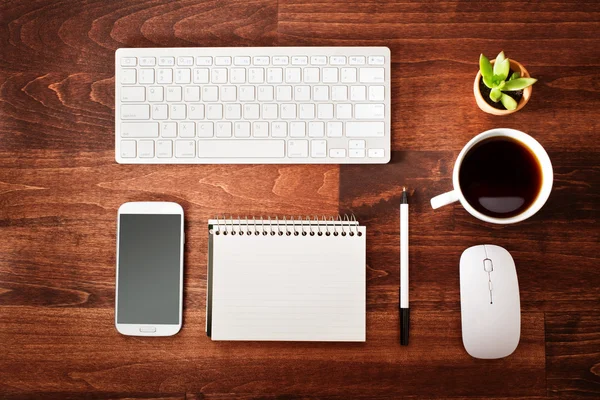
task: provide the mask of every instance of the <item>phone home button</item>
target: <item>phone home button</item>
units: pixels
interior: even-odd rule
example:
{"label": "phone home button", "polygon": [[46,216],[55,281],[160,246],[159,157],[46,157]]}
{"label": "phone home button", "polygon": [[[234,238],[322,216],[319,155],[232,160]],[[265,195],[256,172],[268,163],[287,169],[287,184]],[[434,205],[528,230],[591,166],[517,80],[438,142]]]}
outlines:
{"label": "phone home button", "polygon": [[156,327],[140,327],[139,330],[140,332],[145,333],[152,333],[156,332]]}

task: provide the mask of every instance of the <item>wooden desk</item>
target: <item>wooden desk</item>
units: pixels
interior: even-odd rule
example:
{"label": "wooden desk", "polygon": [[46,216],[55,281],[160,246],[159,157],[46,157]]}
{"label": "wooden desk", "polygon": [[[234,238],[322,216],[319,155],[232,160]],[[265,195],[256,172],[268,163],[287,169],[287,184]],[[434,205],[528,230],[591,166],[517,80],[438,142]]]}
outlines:
{"label": "wooden desk", "polygon": [[[0,397],[12,399],[46,397],[240,399],[336,399],[529,397],[600,396],[600,296],[598,206],[599,199],[600,7],[598,1],[508,2],[422,2],[275,0],[201,1],[39,1],[1,3],[0,103]],[[392,49],[393,160],[385,166],[253,166],[117,165],[114,160],[114,52],[118,47],[183,46],[270,46],[274,45],[385,45]],[[204,335],[206,275],[207,219],[217,214],[266,215],[328,215],[351,210],[368,226],[367,343],[357,344],[294,343],[213,343]],[[174,200],[187,212],[184,328],[172,338],[138,338],[121,336],[114,330],[115,236],[117,207],[125,201]],[[548,203],[537,216],[515,226],[492,226],[473,219],[458,205],[432,211],[428,198],[450,188],[452,161],[471,136],[494,127],[512,127],[530,133],[546,147],[555,167],[555,185]],[[469,358],[461,344],[458,261],[465,247],[490,242],[508,248],[516,260],[522,300],[522,340],[516,352],[505,360],[483,361]],[[524,64],[538,81],[526,109],[508,117],[484,115],[475,104],[472,87],[480,51],[492,57],[500,50]],[[402,184],[415,189],[411,211],[411,346],[403,348],[398,345],[398,203]]]}

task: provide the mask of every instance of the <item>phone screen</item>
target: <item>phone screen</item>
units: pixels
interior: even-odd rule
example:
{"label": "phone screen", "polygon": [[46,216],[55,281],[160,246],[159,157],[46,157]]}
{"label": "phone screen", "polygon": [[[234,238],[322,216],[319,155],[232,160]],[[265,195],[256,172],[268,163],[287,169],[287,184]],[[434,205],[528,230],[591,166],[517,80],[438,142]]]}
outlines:
{"label": "phone screen", "polygon": [[182,214],[120,214],[120,222],[118,268],[118,286],[117,323],[126,324],[179,324],[179,303],[181,282],[180,275]]}

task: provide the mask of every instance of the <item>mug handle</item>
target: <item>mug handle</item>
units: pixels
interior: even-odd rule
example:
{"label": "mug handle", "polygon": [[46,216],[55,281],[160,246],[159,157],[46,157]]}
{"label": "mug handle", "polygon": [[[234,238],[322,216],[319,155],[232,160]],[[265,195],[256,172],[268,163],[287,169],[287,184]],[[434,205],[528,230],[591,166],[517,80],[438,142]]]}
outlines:
{"label": "mug handle", "polygon": [[432,208],[436,209],[446,205],[450,204],[459,200],[458,192],[455,190],[450,191],[433,197],[430,201]]}

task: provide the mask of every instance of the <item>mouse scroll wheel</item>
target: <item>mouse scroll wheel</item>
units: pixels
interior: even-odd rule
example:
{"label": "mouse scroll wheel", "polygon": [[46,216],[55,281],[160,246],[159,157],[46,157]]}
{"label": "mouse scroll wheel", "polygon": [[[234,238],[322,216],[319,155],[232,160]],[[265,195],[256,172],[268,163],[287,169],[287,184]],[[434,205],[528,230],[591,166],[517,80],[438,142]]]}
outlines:
{"label": "mouse scroll wheel", "polygon": [[484,259],[483,264],[484,262],[484,270],[487,272],[491,272],[493,271],[493,267],[492,260],[490,259]]}

